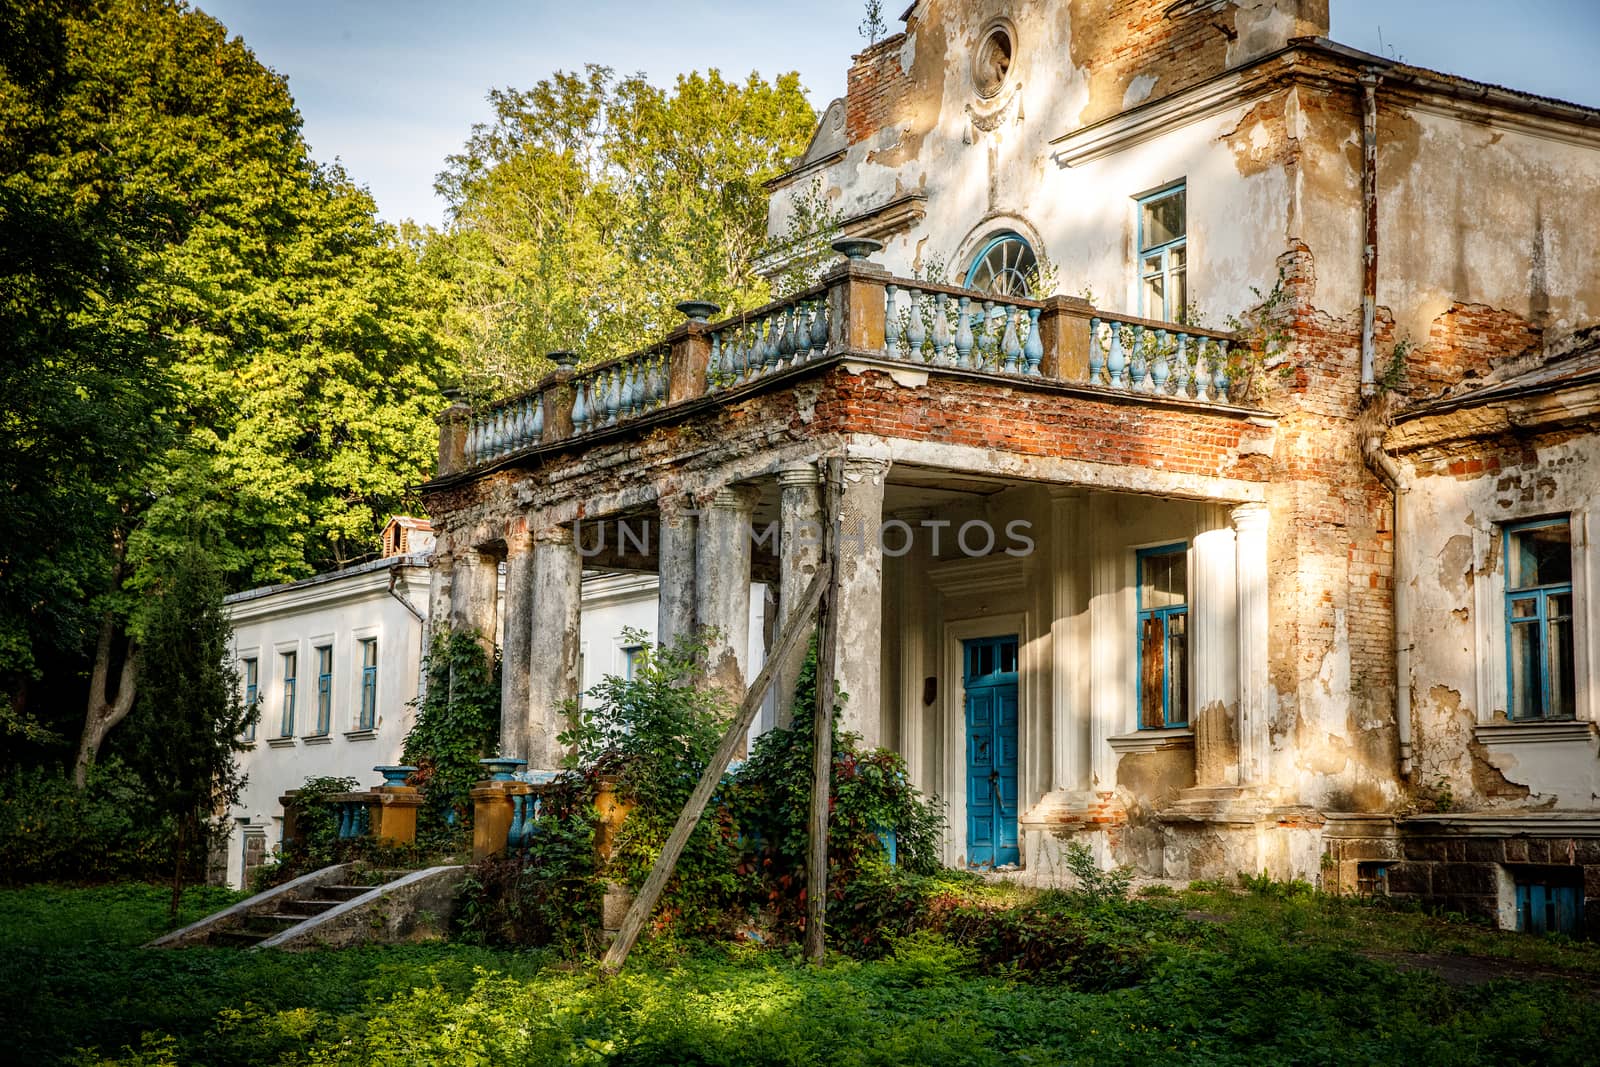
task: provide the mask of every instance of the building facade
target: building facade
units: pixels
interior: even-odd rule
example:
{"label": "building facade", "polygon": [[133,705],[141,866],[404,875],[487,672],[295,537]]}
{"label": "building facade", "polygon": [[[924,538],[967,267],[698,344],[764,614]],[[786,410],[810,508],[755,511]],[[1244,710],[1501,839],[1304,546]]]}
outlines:
{"label": "building facade", "polygon": [[[415,702],[422,691],[432,533],[426,521],[399,517],[386,528],[383,541],[387,555],[372,562],[292,583],[242,592],[226,598],[234,639],[234,663],[244,689],[244,700],[260,703],[261,715],[238,761],[247,781],[239,801],[229,813],[235,828],[227,844],[227,885],[244,889],[252,871],[282,843],[281,796],[315,776],[352,777],[362,786],[376,783],[373,766],[400,764],[405,739],[415,722]],[[584,624],[580,642],[582,692],[594,687],[607,675],[629,676],[637,651],[650,640],[656,623],[656,583],[653,576],[588,572],[582,582]],[[752,623],[759,633],[762,618],[757,613]]]}
{"label": "building facade", "polygon": [[[1569,403],[1469,439],[1497,463],[1433,441],[1442,411],[1493,410],[1563,362],[1600,307],[1600,264],[1581,222],[1600,218],[1600,113],[1361,54],[1327,40],[1328,5],[1310,0],[1085,0],[1021,3],[921,1],[907,10],[905,30],[860,53],[797,168],[772,185],[769,231],[780,237],[821,204],[854,242],[820,284],[733,319],[691,318],[653,349],[580,369],[567,357],[529,394],[445,414],[438,476],[425,490],[442,539],[430,597],[461,626],[491,626],[488,573],[505,561],[505,649],[528,669],[506,672],[507,747],[539,767],[560,759],[552,708],[575,689],[584,539],[607,525],[635,530],[603,547],[606,566],[660,576],[658,636],[715,627],[710,680],[734,693],[753,675],[746,647],[749,582],[769,583],[784,619],[817,566],[828,493],[841,520],[838,667],[849,729],[903,754],[917,784],[946,803],[946,862],[1052,870],[1063,841],[1083,837],[1103,859],[1176,879],[1253,872],[1427,895],[1510,920],[1559,851],[1563,886],[1594,872],[1593,690],[1592,419]],[[1567,553],[1572,566],[1538,562],[1531,587],[1494,577],[1518,547],[1539,562]],[[1544,673],[1538,715],[1509,681],[1528,662]],[[1439,822],[1462,804],[1501,823]],[[1517,613],[1534,609],[1538,646]]]}

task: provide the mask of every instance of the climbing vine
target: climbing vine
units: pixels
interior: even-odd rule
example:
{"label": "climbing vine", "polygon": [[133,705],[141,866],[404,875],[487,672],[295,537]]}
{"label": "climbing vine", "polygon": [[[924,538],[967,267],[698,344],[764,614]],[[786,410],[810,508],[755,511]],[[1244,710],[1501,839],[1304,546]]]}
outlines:
{"label": "climbing vine", "polygon": [[500,665],[498,651],[487,653],[475,635],[459,631],[437,635],[425,662],[426,690],[416,702],[417,719],[404,744],[402,759],[418,768],[412,780],[425,794],[425,804],[419,811],[419,835],[424,838],[448,836],[471,823],[470,788],[484,775],[478,761],[492,754],[498,744],[501,706]]}

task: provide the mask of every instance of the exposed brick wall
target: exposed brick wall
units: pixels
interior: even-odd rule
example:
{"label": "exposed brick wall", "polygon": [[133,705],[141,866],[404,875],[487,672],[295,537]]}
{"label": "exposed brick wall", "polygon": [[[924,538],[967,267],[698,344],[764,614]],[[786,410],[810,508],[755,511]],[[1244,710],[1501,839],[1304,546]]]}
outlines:
{"label": "exposed brick wall", "polygon": [[900,51],[905,35],[897,34],[880,42],[858,54],[847,74],[846,129],[848,143],[854,144],[867,140],[880,130],[894,124],[900,114],[902,101],[911,83],[909,75],[900,68]]}
{"label": "exposed brick wall", "polygon": [[[1496,366],[1525,353],[1542,342],[1542,329],[1517,314],[1479,304],[1465,304],[1457,302],[1432,322],[1427,340],[1407,354],[1402,388],[1407,399],[1418,400],[1436,396],[1451,387],[1485,376]],[[1392,341],[1379,345],[1379,353],[1392,351]]]}

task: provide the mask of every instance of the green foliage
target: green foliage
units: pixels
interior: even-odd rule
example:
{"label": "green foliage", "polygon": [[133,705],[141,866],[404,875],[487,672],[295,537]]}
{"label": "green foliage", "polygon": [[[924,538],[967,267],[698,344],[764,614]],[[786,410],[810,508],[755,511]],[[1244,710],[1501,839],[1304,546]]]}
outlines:
{"label": "green foliage", "polygon": [[842,234],[843,213],[828,196],[825,182],[819,176],[793,194],[782,233],[770,242],[764,254],[777,271],[771,296],[784,299],[819,285],[823,274],[838,261],[832,245]]}
{"label": "green foliage", "polygon": [[881,0],[867,0],[864,17],[858,27],[858,33],[867,41],[869,46],[876,43],[880,38],[886,35],[886,26],[884,21],[882,4]]}
{"label": "green foliage", "polygon": [[[1325,900],[1286,901],[1240,894],[1193,894],[1115,927],[1118,939],[1150,945],[1139,984],[1088,988],[1070,973],[1067,980],[1019,981],[1028,971],[994,966],[948,931],[899,939],[886,960],[811,967],[776,951],[682,951],[661,959],[639,952],[622,975],[607,980],[539,953],[492,951],[464,945],[394,946],[295,954],[206,949],[159,953],[130,950],[161,928],[160,891],[131,885],[83,892],[42,888],[0,893],[0,980],[7,987],[8,1054],[21,1063],[73,1062],[74,1048],[90,1049],[77,1063],[169,1063],[334,1065],[384,1063],[998,1065],[1023,1063],[1304,1064],[1308,1063],[1587,1064],[1600,1032],[1587,985],[1520,975],[1482,985],[1454,986],[1425,971],[1402,971],[1358,953],[1425,927],[1472,940],[1473,962],[1490,965],[1499,946],[1542,953],[1545,967],[1600,971],[1596,947],[1560,945]],[[1227,924],[1185,924],[1184,906],[1226,914]],[[1066,920],[1075,905],[1063,894],[1039,905]],[[1009,899],[987,889],[953,894],[1002,907]],[[1283,924],[1290,910],[1307,917],[1294,931]]]}
{"label": "green foliage", "polygon": [[91,769],[85,789],[79,790],[59,767],[16,769],[0,774],[0,880],[9,883],[147,878],[170,872],[173,825],[170,816],[157,812],[146,786],[127,765],[113,757]]}
{"label": "green foliage", "polygon": [[1394,343],[1388,360],[1378,373],[1376,384],[1378,389],[1384,393],[1398,392],[1405,387],[1407,372],[1407,360],[1417,345],[1409,338],[1402,338]]}
{"label": "green foliage", "polygon": [[295,578],[371,553],[382,523],[433,465],[440,381],[451,372],[433,329],[439,300],[408,246],[375,217],[372,199],[340,170],[311,160],[286,83],[213,19],[175,0],[40,0],[3,6],[0,37],[0,334],[8,338],[0,371],[0,474],[14,547],[0,554],[0,684],[7,721],[33,737],[76,738],[82,723],[83,678],[103,617],[114,623],[113,654],[144,626],[142,595],[155,589],[188,542],[203,531],[230,586]]}
{"label": "green foliage", "polygon": [[449,338],[463,354],[466,385],[472,394],[508,393],[523,389],[550,367],[542,354],[566,348],[600,359],[640,349],[683,320],[673,305],[688,298],[712,300],[729,309],[759,307],[771,295],[755,264],[766,240],[767,183],[803,151],[816,120],[794,73],[769,83],[752,73],[743,83],[724,80],[716,70],[679,76],[670,92],[653,86],[642,73],[619,79],[608,69],[590,64],[581,72],[559,72],[526,90],[496,89],[488,95],[495,119],[475,128],[461,153],[451,156],[437,186],[449,206],[449,225],[426,236],[427,268],[450,292]]}
{"label": "green foliage", "polygon": [[173,890],[171,913],[176,918],[185,872],[195,853],[203,857],[213,842],[226,839],[230,827],[219,815],[237,801],[246,782],[233,757],[250,747],[240,740],[259,715],[259,705],[245,706],[240,696],[238,675],[231,663],[232,629],[224,610],[222,580],[207,552],[193,543],[178,557],[165,575],[150,610],[141,656],[142,682],[130,732],[130,759],[151,792],[148,813],[169,816],[172,822]]}
{"label": "green foliage", "polygon": [[1128,896],[1132,878],[1132,870],[1124,866],[1102,871],[1090,850],[1083,842],[1074,841],[1066,845],[1063,855],[1064,864],[1075,879],[1075,892],[1091,905],[1125,901]]}
{"label": "green foliage", "polygon": [[340,861],[340,844],[338,836],[338,819],[333,797],[358,789],[357,779],[351,777],[315,776],[307,779],[295,792],[294,835],[284,840],[279,852],[257,870],[253,890],[258,892],[264,889]]}
{"label": "green foliage", "polygon": [[1254,285],[1250,288],[1258,303],[1238,315],[1228,315],[1227,328],[1241,336],[1243,343],[1230,346],[1225,367],[1230,397],[1241,402],[1258,402],[1265,394],[1265,376],[1267,371],[1276,370],[1283,376],[1293,375],[1293,368],[1285,364],[1285,353],[1292,340],[1287,319],[1292,309],[1292,295],[1285,287],[1286,273],[1281,268],[1272,289],[1265,294]]}
{"label": "green foliage", "polygon": [[416,721],[404,743],[402,760],[419,768],[412,780],[425,792],[426,802],[419,812],[419,839],[439,839],[471,824],[470,788],[484,776],[478,760],[494,755],[499,741],[501,702],[500,663],[497,649],[491,659],[475,636],[463,631],[438,634],[425,663],[427,688],[418,701]]}

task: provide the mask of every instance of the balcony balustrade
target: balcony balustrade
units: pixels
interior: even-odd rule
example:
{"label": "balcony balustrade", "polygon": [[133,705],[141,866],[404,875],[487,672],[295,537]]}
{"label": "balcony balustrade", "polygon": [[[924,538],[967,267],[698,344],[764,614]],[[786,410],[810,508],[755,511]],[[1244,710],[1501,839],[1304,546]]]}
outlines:
{"label": "balcony balustrade", "polygon": [[776,377],[841,358],[873,359],[998,379],[1026,388],[1029,382],[1067,384],[1085,392],[1230,407],[1228,367],[1245,345],[1235,334],[1105,312],[1075,298],[1023,299],[897,277],[856,259],[833,270],[821,285],[734,317],[708,323],[699,314],[716,312],[713,305],[684,304],[690,320],[652,348],[578,370],[572,353],[552,353],[558,368],[527,393],[460,411],[466,426],[458,454],[448,447],[441,455],[441,476],[490,465],[514,455],[647,420],[691,404],[727,401]]}

